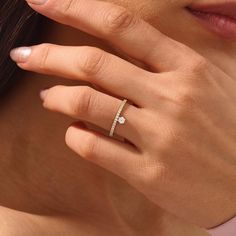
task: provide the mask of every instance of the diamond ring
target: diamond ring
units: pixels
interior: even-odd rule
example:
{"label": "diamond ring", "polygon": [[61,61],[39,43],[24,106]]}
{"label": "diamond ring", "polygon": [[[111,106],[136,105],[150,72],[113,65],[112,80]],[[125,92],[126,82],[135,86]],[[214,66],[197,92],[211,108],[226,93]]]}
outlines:
{"label": "diamond ring", "polygon": [[120,116],[121,113],[124,107],[127,102],[127,99],[124,99],[121,104],[116,115],[111,128],[109,136],[112,137],[114,135],[114,131],[117,124],[118,123],[123,125],[124,123],[125,125],[126,120],[124,116]]}

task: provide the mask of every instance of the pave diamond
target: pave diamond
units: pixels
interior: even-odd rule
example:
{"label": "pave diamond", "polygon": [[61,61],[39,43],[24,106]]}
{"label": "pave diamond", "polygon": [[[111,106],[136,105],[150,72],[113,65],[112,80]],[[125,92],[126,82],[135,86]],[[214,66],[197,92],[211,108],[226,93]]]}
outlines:
{"label": "pave diamond", "polygon": [[119,124],[124,124],[126,120],[124,117],[119,117],[118,120]]}

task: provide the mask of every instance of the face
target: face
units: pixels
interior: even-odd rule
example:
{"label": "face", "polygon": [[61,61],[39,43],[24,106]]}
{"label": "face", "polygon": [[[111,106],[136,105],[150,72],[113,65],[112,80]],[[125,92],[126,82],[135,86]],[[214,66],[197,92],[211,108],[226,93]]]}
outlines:
{"label": "face", "polygon": [[[87,207],[93,207],[94,201],[93,195],[88,191],[81,194],[72,186],[78,186],[78,189],[89,189],[88,183],[101,189],[105,181],[116,181],[117,185],[130,192],[129,187],[115,177],[83,160],[66,147],[64,140],[64,135],[68,126],[73,120],[65,116],[47,111],[43,109],[38,95],[40,89],[58,84],[73,85],[78,83],[51,76],[44,76],[27,72],[20,78],[16,87],[11,90],[1,102],[0,115],[0,169],[0,191],[11,197],[6,198],[0,195],[0,204],[30,211],[41,211],[40,205],[50,204],[51,209],[58,204],[49,197],[55,194],[61,195],[58,202],[63,201],[65,207],[76,209],[82,206],[70,200],[69,193],[81,201],[86,202]],[[210,60],[235,79],[236,75],[235,63],[236,59],[236,42],[228,40],[210,32],[197,22],[195,18],[186,11],[185,7],[193,3],[210,3],[223,2],[221,0],[118,0],[110,0],[109,2],[125,6],[139,15],[159,30],[170,37],[189,46]],[[49,23],[45,27],[44,42],[61,43],[67,45],[94,45],[111,51],[118,54],[118,50],[112,48],[101,41],[74,29],[54,23]],[[31,200],[18,189],[23,188],[26,182],[34,196]],[[103,206],[101,193],[96,199]],[[37,186],[41,186],[40,194],[37,190]],[[17,201],[12,195],[18,195]],[[139,201],[145,201],[139,195]],[[135,203],[131,211],[137,208]],[[12,183],[12,179],[18,180]],[[150,206],[145,202],[144,206]]]}
{"label": "face", "polygon": [[[126,6],[133,11],[138,13],[143,18],[159,30],[170,37],[189,46],[204,56],[209,59],[227,73],[235,77],[236,73],[235,69],[236,51],[236,40],[226,39],[208,30],[193,17],[185,8],[186,6],[195,5],[206,5],[230,2],[225,0],[157,0],[159,1],[151,0],[136,0],[135,2],[127,0],[122,1],[120,0],[107,1]],[[236,3],[235,0],[230,1]]]}

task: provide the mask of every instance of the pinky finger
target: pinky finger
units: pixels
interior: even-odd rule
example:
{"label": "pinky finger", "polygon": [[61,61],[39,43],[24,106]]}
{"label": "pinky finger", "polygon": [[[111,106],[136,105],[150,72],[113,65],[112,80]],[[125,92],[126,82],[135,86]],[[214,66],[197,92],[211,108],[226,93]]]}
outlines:
{"label": "pinky finger", "polygon": [[141,154],[136,147],[131,144],[119,141],[106,136],[96,131],[88,129],[85,125],[75,122],[68,129],[65,136],[65,140],[68,147],[70,148],[80,156],[85,159],[94,163],[110,171],[124,179],[129,182],[134,176],[136,168],[135,168],[139,163],[141,159]]}

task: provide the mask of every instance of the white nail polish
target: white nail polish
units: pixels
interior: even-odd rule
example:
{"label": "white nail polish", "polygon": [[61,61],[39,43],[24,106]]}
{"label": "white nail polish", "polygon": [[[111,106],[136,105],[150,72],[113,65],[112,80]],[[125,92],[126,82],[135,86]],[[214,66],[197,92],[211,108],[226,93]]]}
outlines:
{"label": "white nail polish", "polygon": [[17,47],[19,48],[15,48],[11,50],[10,55],[11,59],[16,62],[18,63],[22,63],[26,62],[29,57],[31,53],[31,48],[29,47]]}

